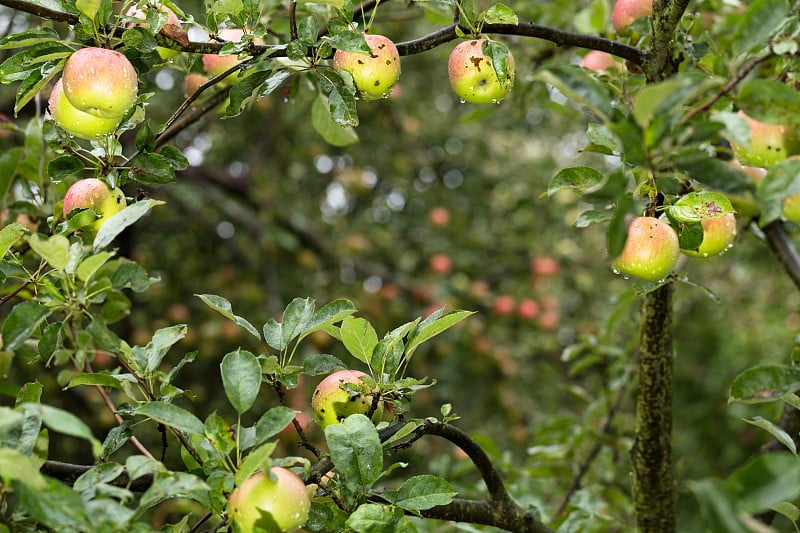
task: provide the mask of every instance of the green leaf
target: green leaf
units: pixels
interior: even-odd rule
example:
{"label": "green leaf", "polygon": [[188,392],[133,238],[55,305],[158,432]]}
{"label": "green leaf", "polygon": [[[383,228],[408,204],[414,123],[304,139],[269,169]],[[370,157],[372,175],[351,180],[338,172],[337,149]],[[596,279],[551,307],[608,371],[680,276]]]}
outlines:
{"label": "green leaf", "polygon": [[737,16],[739,24],[735,30],[733,44],[733,54],[737,55],[747,51],[756,46],[762,47],[767,43],[768,39],[787,15],[789,8],[788,0],[755,0],[750,2],[744,14]]}
{"label": "green leaf", "polygon": [[113,273],[111,277],[112,287],[118,289],[129,288],[135,292],[143,292],[149,288],[151,281],[145,269],[137,263],[129,262],[122,262]]}
{"label": "green leaf", "polygon": [[409,334],[409,338],[405,349],[406,357],[410,358],[413,353],[419,345],[433,337],[438,335],[475,313],[471,311],[455,310],[437,318],[431,322],[427,320],[420,323],[418,327]]}
{"label": "green leaf", "polygon": [[53,68],[53,63],[57,64],[62,60],[73,54],[73,49],[58,41],[46,41],[34,45],[22,51],[13,54],[0,65],[0,83],[7,84],[27,79],[35,71],[39,71],[45,64],[50,63],[50,67],[43,68],[46,72]]}
{"label": "green leaf", "polygon": [[93,250],[97,252],[109,245],[120,233],[133,224],[148,213],[152,207],[162,205],[166,202],[150,199],[144,199],[126,207],[126,208],[107,219],[99,230],[93,242]]}
{"label": "green leaf", "polygon": [[206,419],[204,426],[204,432],[206,440],[218,451],[224,454],[228,454],[236,448],[236,442],[234,434],[234,430],[229,423],[220,416],[214,411]]}
{"label": "green leaf", "polygon": [[779,513],[787,518],[793,522],[797,522],[800,518],[800,508],[790,502],[778,502],[770,506],[770,509],[775,511]]}
{"label": "green leaf", "polygon": [[589,192],[603,183],[606,177],[600,172],[593,168],[584,166],[580,166],[561,169],[551,180],[548,186],[547,195],[551,196],[557,192],[566,189],[571,189],[578,193]]}
{"label": "green leaf", "polygon": [[174,345],[185,337],[187,332],[187,327],[184,325],[177,325],[159,329],[154,334],[151,341],[146,348],[147,364],[144,371],[151,373],[157,370],[166,354]]}
{"label": "green leaf", "polygon": [[306,325],[306,329],[301,336],[301,339],[317,330],[328,330],[330,326],[340,321],[356,312],[356,308],[349,300],[343,299],[337,299],[326,304],[321,308],[315,312]]}
{"label": "green leaf", "polygon": [[272,71],[266,70],[258,70],[252,69],[247,76],[239,79],[229,92],[229,103],[225,112],[225,118],[231,118],[239,115],[244,109],[246,104],[256,96],[255,91],[260,89],[263,83],[273,75]]}
{"label": "green leaf", "polygon": [[327,426],[324,431],[334,465],[346,485],[354,490],[359,488],[365,489],[373,484],[380,476],[383,466],[383,451],[378,433],[374,425],[365,415],[355,414],[347,417],[340,423]]}
{"label": "green leaf", "polygon": [[497,3],[493,5],[483,13],[483,19],[485,23],[492,24],[503,24],[518,25],[519,21],[515,12],[509,7],[501,3]]}
{"label": "green leaf", "polygon": [[154,401],[137,406],[135,414],[147,417],[155,421],[166,425],[187,433],[191,433],[204,434],[204,424],[192,413],[176,405],[158,401]]}
{"label": "green leaf", "polygon": [[[72,378],[66,388],[71,388],[83,385],[97,385],[121,390],[123,389],[122,382],[123,380],[111,375],[103,373],[89,373],[87,374],[82,374]],[[135,382],[135,378],[133,378],[132,382]]]}
{"label": "green leaf", "polygon": [[332,355],[326,354],[312,354],[303,359],[303,373],[309,375],[315,375],[328,374],[336,370],[347,368],[345,364],[338,358]]}
{"label": "green leaf", "polygon": [[758,203],[761,209],[759,224],[763,226],[781,217],[783,212],[783,204],[786,198],[800,193],[800,160],[789,159],[773,165],[769,168],[765,177],[759,184],[757,190]]}
{"label": "green leaf", "polygon": [[514,73],[508,74],[508,60],[510,52],[508,46],[504,43],[492,40],[488,40],[483,43],[482,51],[490,60],[498,80],[504,85]]}
{"label": "green leaf", "polygon": [[347,76],[350,74],[345,71],[340,72],[330,69],[326,69],[320,77],[320,85],[324,93],[327,97],[330,110],[330,114],[334,122],[344,127],[356,127],[359,123],[354,92],[352,84],[346,84],[342,76]]}
{"label": "green leaf", "polygon": [[756,403],[769,402],[779,400],[786,394],[800,389],[800,369],[789,365],[766,364],[749,368],[738,375],[730,385],[728,402]]}
{"label": "green leaf", "polygon": [[28,242],[33,250],[46,261],[55,269],[63,272],[68,264],[70,255],[69,250],[70,244],[68,238],[62,235],[54,235],[45,240],[41,240],[38,234],[31,234],[28,238]]}
{"label": "green leaf", "polygon": [[138,508],[140,512],[172,498],[187,498],[202,502],[207,499],[208,492],[212,489],[199,477],[185,472],[157,472],[154,481],[141,497]]}
{"label": "green leaf", "polygon": [[225,355],[220,364],[220,368],[224,389],[229,401],[236,411],[241,414],[250,409],[258,396],[261,382],[261,368],[256,356],[248,351],[239,349]]}
{"label": "green leaf", "polygon": [[60,36],[54,29],[47,27],[38,28],[27,30],[17,33],[12,33],[1,39],[0,40],[0,49],[9,49],[30,47],[37,44],[46,43],[59,40]]}
{"label": "green leaf", "polygon": [[2,330],[2,335],[5,350],[15,350],[21,346],[37,329],[43,320],[51,314],[52,311],[35,301],[25,301],[15,305],[3,323]]}
{"label": "green leaf", "polygon": [[0,450],[0,479],[7,483],[13,480],[17,480],[28,486],[33,490],[45,490],[48,484],[39,471],[39,465],[35,462],[33,458],[26,455],[17,450],[10,448],[2,447]]}
{"label": "green leaf", "polygon": [[4,257],[9,250],[20,238],[24,234],[28,231],[25,227],[18,223],[14,222],[0,229],[0,258]]}
{"label": "green leaf", "polygon": [[89,281],[94,275],[107,261],[111,259],[112,254],[108,252],[100,252],[100,253],[92,255],[82,261],[78,266],[75,272],[78,278],[84,281]]}
{"label": "green leaf", "polygon": [[432,475],[419,475],[404,481],[398,490],[385,495],[386,498],[394,504],[404,509],[414,511],[420,511],[443,505],[448,505],[456,494],[450,484],[443,479]]}
{"label": "green leaf", "polygon": [[209,307],[215,310],[247,331],[259,340],[261,340],[261,336],[256,328],[250,322],[243,318],[236,315],[232,312],[232,305],[227,299],[213,294],[197,294],[198,297]]}
{"label": "green leaf", "polygon": [[311,114],[312,124],[314,128],[322,137],[326,142],[334,146],[342,147],[359,142],[359,137],[355,130],[352,126],[341,126],[332,118],[330,107],[328,100],[325,96],[320,94],[312,103]]}
{"label": "green leaf", "polygon": [[800,486],[796,482],[800,473],[800,462],[794,454],[776,453],[760,454],[752,458],[727,478],[725,482],[725,490],[736,502],[737,511],[749,514],[758,514],[783,501],[794,501],[800,494]]}
{"label": "green leaf", "polygon": [[571,100],[586,107],[595,113],[606,122],[613,114],[614,110],[611,103],[614,99],[607,86],[596,80],[588,69],[584,69],[575,65],[564,65],[542,70],[534,74],[534,79],[551,85],[560,91]]}
{"label": "green leaf", "polygon": [[66,410],[43,404],[27,404],[36,408],[40,414],[42,421],[50,430],[67,435],[86,440],[92,445],[92,449],[95,457],[99,457],[101,450],[101,443],[93,436],[91,428],[75,415]]}
{"label": "green leaf", "polygon": [[686,485],[700,507],[703,519],[703,526],[709,530],[730,533],[751,533],[750,529],[745,526],[738,517],[732,498],[726,493],[721,481],[712,479],[704,479],[700,480],[687,480]]}
{"label": "green leaf", "polygon": [[19,508],[41,525],[55,531],[91,531],[95,529],[90,526],[84,501],[79,493],[54,479],[47,479],[45,488],[34,488],[22,482],[12,484],[13,490],[19,499]]}
{"label": "green leaf", "polygon": [[175,170],[169,160],[165,157],[157,153],[147,152],[136,155],[129,163],[129,168],[128,177],[133,180],[147,184],[160,184],[169,183],[175,180]]}
{"label": "green leaf", "polygon": [[679,222],[700,222],[704,220],[721,217],[728,213],[734,212],[734,209],[728,197],[721,193],[710,191],[690,192],[683,196],[674,204],[669,207],[669,215]]}
{"label": "green leaf", "polygon": [[796,445],[791,436],[787,432],[777,425],[770,421],[759,416],[749,419],[744,419],[745,422],[760,428],[766,431],[778,441],[788,448],[793,454],[797,455],[797,450]]}
{"label": "green leaf", "polygon": [[739,193],[753,190],[754,186],[750,179],[743,173],[721,159],[710,157],[707,152],[699,150],[679,154],[673,160],[673,164],[680,170],[686,173],[690,178],[717,190],[729,193]]}
{"label": "green leaf", "polygon": [[49,61],[45,63],[39,68],[32,71],[20,84],[17,91],[14,109],[15,116],[27,103],[40,93],[42,89],[62,71],[63,67],[66,62],[66,58],[61,57],[54,61]]}
{"label": "green leaf", "polygon": [[313,14],[301,20],[298,24],[298,37],[301,43],[307,46],[314,46],[317,42],[317,37],[319,30],[319,23],[317,15]]}
{"label": "green leaf", "polygon": [[622,146],[617,138],[605,124],[591,122],[587,125],[587,138],[594,144],[608,148],[611,153],[618,153],[622,151]]}
{"label": "green leaf", "polygon": [[771,124],[782,124],[786,122],[786,117],[800,114],[800,95],[796,89],[778,81],[766,79],[754,79],[745,84],[740,88],[737,101],[738,106],[751,118]]}
{"label": "green leaf", "polygon": [[357,533],[416,533],[417,529],[414,525],[399,507],[387,505],[371,504],[361,504],[348,518],[345,525],[351,530]]}
{"label": "green leaf", "polygon": [[260,417],[255,426],[256,440],[257,445],[273,437],[289,425],[299,412],[284,406],[277,406],[270,409]]}
{"label": "green leaf", "polygon": [[371,49],[364,36],[364,32],[349,30],[340,31],[330,37],[325,38],[331,45],[334,49],[345,51],[370,53]]}
{"label": "green leaf", "polygon": [[269,473],[271,455],[277,446],[277,442],[269,442],[256,448],[248,454],[242,462],[241,466],[234,476],[234,482],[236,486],[239,486],[254,473],[259,470]]}
{"label": "green leaf", "polygon": [[343,344],[350,353],[359,360],[365,363],[369,364],[374,349],[378,342],[378,338],[377,333],[369,322],[362,318],[357,318],[347,316],[342,322],[340,329]]}
{"label": "green leaf", "polygon": [[94,21],[96,15],[100,8],[101,0],[75,0],[75,5],[80,13],[84,15],[91,20]]}

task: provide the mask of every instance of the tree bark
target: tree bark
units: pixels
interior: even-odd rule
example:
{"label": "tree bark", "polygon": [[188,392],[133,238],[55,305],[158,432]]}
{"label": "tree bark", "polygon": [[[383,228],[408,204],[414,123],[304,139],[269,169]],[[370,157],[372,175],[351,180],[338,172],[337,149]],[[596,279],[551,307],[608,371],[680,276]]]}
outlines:
{"label": "tree bark", "polygon": [[676,528],[674,488],[671,451],[673,370],[671,320],[672,283],[668,283],[645,295],[642,306],[641,340],[636,417],[635,440],[632,452],[633,474],[633,495],[638,529],[643,533],[675,532]]}

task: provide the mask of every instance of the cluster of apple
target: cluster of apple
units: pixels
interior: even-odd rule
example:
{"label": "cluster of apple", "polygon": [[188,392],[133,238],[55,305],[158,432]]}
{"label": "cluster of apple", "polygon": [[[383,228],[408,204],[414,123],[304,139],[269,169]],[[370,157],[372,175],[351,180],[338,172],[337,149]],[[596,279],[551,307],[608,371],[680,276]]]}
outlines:
{"label": "cluster of apple", "polygon": [[[244,533],[249,533],[262,530],[268,533],[278,533],[292,531],[303,526],[308,520],[311,505],[309,501],[315,487],[305,486],[301,478],[286,468],[272,467],[269,474],[258,473],[250,477],[232,492],[228,502],[227,509],[235,530]],[[311,403],[315,421],[321,429],[340,422],[348,416],[355,414],[368,414],[372,409],[373,399],[378,390],[370,388],[362,379],[368,375],[358,370],[341,370],[331,374],[321,381],[313,393]],[[373,416],[375,422],[383,417],[383,402],[379,402]]]}
{"label": "cluster of apple", "polygon": [[[485,37],[462,42],[454,48],[449,57],[448,66],[449,80],[454,91],[463,101],[480,104],[496,103],[506,96],[513,86],[515,75],[515,67],[513,57],[509,51],[505,61],[505,75],[502,80],[498,75],[492,59],[483,52],[489,42]],[[366,100],[371,100],[388,97],[400,75],[400,60],[398,50],[392,41],[385,36],[366,33],[365,38],[372,51],[370,55],[340,50],[335,51],[333,62],[335,68],[345,70],[351,74],[360,97]]]}
{"label": "cluster of apple", "polygon": [[[703,240],[697,249],[681,249],[676,231],[666,220],[649,217],[634,218],[628,229],[628,236],[622,252],[613,262],[613,268],[620,273],[651,281],[661,280],[671,273],[676,265],[681,252],[687,255],[704,258],[720,254],[731,247],[736,234],[736,221],[733,213],[727,212],[718,216],[711,216],[702,220]],[[800,140],[796,131],[790,126],[763,123],[746,115],[742,110],[738,114],[746,121],[751,132],[749,145],[731,142],[734,158],[731,163],[750,177],[756,185],[766,176],[768,168],[788,158],[800,158]],[[800,222],[800,193],[784,198],[782,213],[784,219],[796,223]],[[683,198],[674,204],[680,207]]]}
{"label": "cluster of apple", "polygon": [[54,121],[67,132],[79,138],[94,140],[113,133],[118,127],[125,115],[134,103],[138,94],[138,76],[132,64],[122,53],[110,49],[94,47],[81,48],[71,55],[65,65],[62,76],[52,89],[49,99],[49,111]]}

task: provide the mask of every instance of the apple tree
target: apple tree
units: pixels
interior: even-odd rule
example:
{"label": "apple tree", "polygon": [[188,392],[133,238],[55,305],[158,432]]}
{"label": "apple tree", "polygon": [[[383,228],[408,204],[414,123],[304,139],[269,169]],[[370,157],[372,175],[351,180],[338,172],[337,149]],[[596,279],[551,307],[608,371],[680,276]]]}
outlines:
{"label": "apple tree", "polygon": [[800,423],[795,339],[800,262],[793,238],[800,215],[797,7],[783,0],[742,3],[628,0],[502,4],[469,0],[390,2],[240,0],[222,1],[0,0],[3,117],[0,189],[3,193],[0,394],[0,529],[7,531],[426,531],[489,526],[509,531],[730,531],[797,530]]}

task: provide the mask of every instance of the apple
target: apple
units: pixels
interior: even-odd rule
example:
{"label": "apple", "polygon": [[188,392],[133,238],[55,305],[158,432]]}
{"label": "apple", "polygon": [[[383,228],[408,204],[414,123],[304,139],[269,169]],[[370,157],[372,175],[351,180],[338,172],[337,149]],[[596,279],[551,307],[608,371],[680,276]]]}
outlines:
{"label": "apple", "polygon": [[700,257],[705,258],[721,254],[732,246],[734,240],[737,232],[735,215],[732,213],[727,213],[720,217],[711,218],[702,220],[701,223],[704,233],[702,242],[696,250],[681,249],[686,254],[695,257]]}
{"label": "apple", "polygon": [[538,302],[530,298],[523,298],[519,303],[517,309],[517,313],[520,318],[524,320],[531,320],[536,317],[539,313],[540,309]]}
{"label": "apple", "polygon": [[373,100],[388,97],[399,78],[401,69],[399,53],[394,43],[388,38],[382,35],[372,34],[364,34],[365,40],[372,50],[371,54],[338,50],[334,53],[333,62],[334,68],[349,72],[352,76],[359,96],[365,100]]}
{"label": "apple", "polygon": [[[162,34],[173,37],[179,34],[186,35],[182,28],[180,20],[173,10],[156,2],[155,5],[161,13],[166,14],[167,19],[160,31]],[[158,46],[156,50],[160,57],[165,60],[172,59],[179,51],[169,48]],[[127,16],[145,21],[148,16],[143,10],[139,9],[135,6],[131,6],[126,13]],[[149,27],[146,21],[139,24],[143,27]],[[188,42],[188,36],[186,38]]]}
{"label": "apple", "polygon": [[753,119],[740,110],[738,114],[745,119],[751,129],[751,140],[749,148],[736,143],[731,143],[734,155],[743,166],[768,167],[785,159],[791,155],[800,152],[800,140],[794,128],[777,124],[769,124]]}
{"label": "apple", "polygon": [[613,262],[614,271],[627,276],[631,276],[650,281],[657,281],[661,280],[671,273],[677,264],[680,252],[678,236],[674,229],[666,222],[652,217],[643,216],[634,218],[628,228],[628,235],[621,254]]}
{"label": "apple", "polygon": [[65,65],[62,78],[64,94],[74,107],[86,113],[103,118],[121,118],[136,100],[138,91],[138,76],[133,66],[127,58],[119,52],[105,48],[90,47],[80,49],[71,55]]}
{"label": "apple", "polygon": [[605,52],[597,50],[591,50],[583,57],[580,63],[580,66],[586,68],[602,73],[606,73],[610,69],[622,70],[622,64],[616,60],[614,56]]}
{"label": "apple", "polygon": [[269,475],[260,472],[250,477],[232,492],[228,501],[227,510],[233,525],[233,530],[243,533],[254,533],[257,529],[270,533],[288,532],[297,530],[308,521],[311,504],[308,490],[301,478],[289,470],[281,467],[271,467]]}
{"label": "apple", "polygon": [[502,81],[498,78],[491,59],[482,52],[483,44],[488,41],[482,38],[462,42],[454,48],[449,57],[448,64],[449,77],[452,88],[461,99],[467,102],[481,104],[496,103],[503,99],[513,86],[515,77],[515,66],[512,54],[508,53],[506,65],[506,77]]}
{"label": "apple", "polygon": [[508,295],[499,295],[495,300],[492,305],[492,309],[495,314],[499,316],[507,316],[511,315],[514,311],[516,304],[514,298]]}
{"label": "apple", "polygon": [[532,257],[530,267],[532,272],[537,276],[546,277],[558,275],[559,269],[559,264],[557,260],[548,256],[537,256],[533,258]]}
{"label": "apple", "polygon": [[108,218],[121,211],[126,207],[126,199],[120,188],[111,189],[102,181],[96,178],[86,178],[75,182],[67,191],[63,201],[62,210],[65,216],[75,209],[90,208],[100,217],[89,227],[88,235],[92,235],[97,232],[107,220]]}
{"label": "apple", "polygon": [[[368,375],[363,372],[355,370],[341,370],[331,374],[321,381],[312,394],[311,404],[317,424],[324,430],[327,426],[339,423],[348,416],[354,414],[368,414],[372,406],[374,395],[379,392],[377,388],[370,391],[367,385],[360,378]],[[378,406],[373,415],[373,421],[378,421],[382,418],[383,410],[382,402],[379,402]],[[352,395],[340,385],[351,384],[360,390],[360,394]]]}
{"label": "apple", "polygon": [[450,213],[447,208],[439,206],[431,209],[428,216],[431,224],[437,227],[444,227],[448,226],[451,218]]}
{"label": "apple", "polygon": [[194,73],[190,73],[186,75],[184,83],[184,95],[188,97],[192,95],[199,90],[200,86],[207,82],[210,78],[202,74]]}
{"label": "apple", "polygon": [[450,257],[446,254],[442,253],[438,253],[431,256],[429,263],[429,267],[432,272],[438,274],[449,274],[452,270],[452,261]]}
{"label": "apple", "polygon": [[[212,77],[216,77],[244,60],[239,58],[237,54],[224,55],[210,54],[203,54],[202,59],[203,69]],[[218,33],[218,37],[222,40],[232,42],[237,42],[241,41],[244,34],[244,30],[237,28],[227,28],[222,30]]]}
{"label": "apple", "polygon": [[652,0],[617,0],[612,11],[612,23],[616,31],[624,29],[631,25],[635,20],[652,15],[653,5]]}
{"label": "apple", "polygon": [[114,133],[121,121],[121,117],[113,118],[103,118],[82,111],[74,107],[69,101],[63,91],[63,81],[59,79],[51,91],[48,104],[51,117],[60,127],[72,135],[83,139],[92,140]]}

